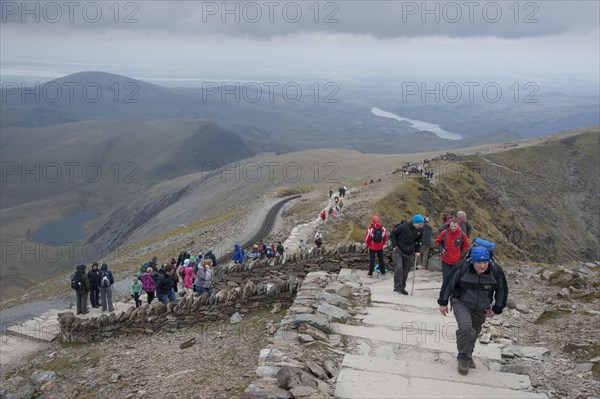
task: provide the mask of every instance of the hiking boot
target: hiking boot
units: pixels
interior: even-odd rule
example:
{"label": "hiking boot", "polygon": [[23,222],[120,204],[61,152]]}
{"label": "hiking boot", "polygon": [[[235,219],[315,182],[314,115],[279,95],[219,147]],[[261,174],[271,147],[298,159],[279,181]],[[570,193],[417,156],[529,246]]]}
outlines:
{"label": "hiking boot", "polygon": [[404,289],[399,292],[404,295],[409,295],[409,293]]}
{"label": "hiking boot", "polygon": [[374,276],[371,274],[367,274],[368,277],[371,278]]}
{"label": "hiking boot", "polygon": [[463,375],[464,375],[468,374],[470,363],[470,361],[468,360],[462,359],[458,359],[458,372]]}
{"label": "hiking boot", "polygon": [[469,364],[469,368],[472,369],[476,369],[476,365],[473,360],[474,359],[471,359]]}

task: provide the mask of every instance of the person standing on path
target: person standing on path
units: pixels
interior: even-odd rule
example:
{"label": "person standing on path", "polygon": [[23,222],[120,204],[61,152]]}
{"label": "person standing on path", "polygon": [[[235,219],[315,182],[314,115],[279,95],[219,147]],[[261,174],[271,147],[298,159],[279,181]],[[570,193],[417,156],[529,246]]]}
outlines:
{"label": "person standing on path", "polygon": [[101,265],[100,272],[101,276],[100,281],[100,295],[102,310],[103,312],[107,310],[107,308],[109,312],[114,312],[113,299],[113,290],[114,280],[112,272],[108,270],[108,266],[105,262]]}
{"label": "person standing on path", "polygon": [[420,251],[422,235],[422,230],[424,223],[424,219],[420,214],[416,214],[410,222],[402,222],[394,227],[390,235],[393,248],[392,258],[395,265],[394,278],[394,291],[408,296],[406,289],[407,278],[416,257],[420,256]]}
{"label": "person standing on path", "polygon": [[504,273],[501,267],[494,263],[490,258],[488,249],[484,247],[473,247],[471,254],[471,258],[465,259],[456,264],[441,289],[438,301],[439,310],[445,317],[448,313],[448,303],[450,302],[458,327],[456,332],[458,356],[458,370],[460,374],[467,375],[470,368],[476,368],[472,356],[477,337],[481,330],[486,318],[501,314],[505,306],[508,292],[508,287]]}
{"label": "person standing on path", "polygon": [[468,238],[459,226],[457,218],[453,218],[449,223],[447,229],[442,231],[435,240],[435,245],[440,247],[442,266],[443,280],[446,280],[452,267],[461,259],[462,255],[468,250],[469,246]]}
{"label": "person standing on path", "polygon": [[383,255],[383,248],[388,238],[386,230],[381,224],[378,216],[374,215],[372,218],[372,222],[371,227],[366,231],[365,242],[369,249],[369,254],[370,258],[369,263],[369,269],[368,276],[372,277],[375,266],[375,256],[378,256],[379,267],[382,275],[385,275],[385,267]]}

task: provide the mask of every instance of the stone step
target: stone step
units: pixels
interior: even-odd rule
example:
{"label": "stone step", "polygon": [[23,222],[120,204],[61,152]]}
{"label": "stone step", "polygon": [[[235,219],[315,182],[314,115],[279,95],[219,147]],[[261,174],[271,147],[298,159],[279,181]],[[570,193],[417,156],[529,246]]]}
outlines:
{"label": "stone step", "polygon": [[427,378],[431,379],[433,383],[438,380],[510,389],[516,389],[521,390],[531,388],[530,376],[524,375],[491,371],[479,364],[477,369],[470,369],[468,375],[462,375],[457,372],[457,364],[454,358],[451,362],[435,363],[429,363],[420,361],[408,360],[400,360],[376,357],[347,354],[343,359],[342,368],[347,368],[372,372],[394,374],[408,377]]}
{"label": "stone step", "polygon": [[[498,398],[547,399],[546,395],[510,389],[450,381],[434,380],[430,378],[424,378],[346,368],[341,370],[336,383],[335,397],[341,399],[371,399],[428,398]],[[457,370],[454,375],[458,375]]]}
{"label": "stone step", "polygon": [[[415,329],[404,329],[394,330],[380,326],[354,326],[336,323],[332,323],[331,328],[338,334],[368,339],[375,341],[380,341],[412,346],[429,350],[437,351],[455,354],[457,353],[454,330],[448,331],[431,331]],[[476,344],[473,357],[481,357],[493,360],[501,360],[501,352],[499,347],[493,344],[486,345]]]}
{"label": "stone step", "polygon": [[455,318],[451,316],[444,316],[436,309],[430,309],[428,314],[422,313],[410,312],[391,308],[384,306],[376,306],[367,308],[367,314],[362,321],[367,324],[401,328],[411,331],[415,330],[438,331],[446,332],[449,337],[454,339],[457,326]]}
{"label": "stone step", "polygon": [[393,286],[371,286],[371,301],[376,305],[379,303],[386,303],[400,305],[406,305],[426,309],[432,309],[437,311],[438,307],[436,299],[420,296],[403,295],[393,291]]}

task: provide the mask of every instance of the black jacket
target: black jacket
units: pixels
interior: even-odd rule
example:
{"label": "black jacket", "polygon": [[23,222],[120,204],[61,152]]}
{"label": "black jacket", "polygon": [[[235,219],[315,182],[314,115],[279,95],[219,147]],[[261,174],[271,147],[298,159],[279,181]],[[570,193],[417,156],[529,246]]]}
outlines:
{"label": "black jacket", "polygon": [[508,287],[504,273],[501,267],[490,261],[487,271],[478,276],[468,259],[463,259],[452,267],[450,274],[442,286],[437,303],[441,306],[448,306],[448,301],[451,296],[460,301],[472,311],[478,313],[483,313],[493,303],[492,310],[497,314],[501,314],[506,304],[508,293]]}
{"label": "black jacket", "polygon": [[211,252],[213,251],[210,251],[205,254],[205,258],[208,258],[212,260],[212,266],[215,267],[217,266],[217,261],[216,256]]}
{"label": "black jacket", "polygon": [[432,230],[431,226],[427,223],[425,223],[422,229],[422,233],[421,244],[424,245],[431,245],[432,243]]}
{"label": "black jacket", "polygon": [[87,274],[89,281],[91,287],[99,287],[100,282],[101,274],[99,269],[93,270],[95,269],[90,269]]}
{"label": "black jacket", "polygon": [[164,271],[158,271],[158,278],[156,284],[156,291],[157,295],[162,295],[169,294],[172,289],[174,289],[174,286],[178,280],[177,275],[174,271],[171,276],[167,276]]}
{"label": "black jacket", "polygon": [[422,235],[422,230],[415,227],[411,221],[397,225],[393,228],[390,237],[393,247],[397,247],[403,255],[412,255],[420,250]]}

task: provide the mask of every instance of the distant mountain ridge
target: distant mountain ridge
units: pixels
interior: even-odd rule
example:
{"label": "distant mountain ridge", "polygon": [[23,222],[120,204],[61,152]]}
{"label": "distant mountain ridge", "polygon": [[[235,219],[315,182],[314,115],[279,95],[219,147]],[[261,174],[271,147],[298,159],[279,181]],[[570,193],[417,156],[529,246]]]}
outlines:
{"label": "distant mountain ridge", "polygon": [[[507,138],[495,136],[494,132],[510,130],[520,136],[543,135],[579,127],[591,126],[600,123],[598,115],[598,99],[540,93],[540,101],[536,104],[513,103],[507,100],[500,104],[478,103],[473,104],[429,103],[420,104],[398,103],[397,94],[384,87],[357,88],[349,84],[299,81],[281,82],[270,92],[264,82],[241,82],[227,81],[205,82],[204,88],[168,88],[127,77],[101,72],[81,72],[47,82],[36,87],[23,90],[16,84],[5,84],[1,94],[3,100],[0,112],[0,128],[17,127],[39,127],[91,120],[153,120],[206,119],[257,144],[255,151],[280,152],[320,148],[341,148],[378,153],[409,153],[423,150],[442,151],[467,146],[486,136],[486,142],[503,142]],[[463,135],[465,140],[449,140],[415,134],[401,122],[371,115],[372,106],[387,108],[399,115],[440,125],[444,129]],[[301,94],[297,100],[281,89],[288,83],[300,88]]]}

